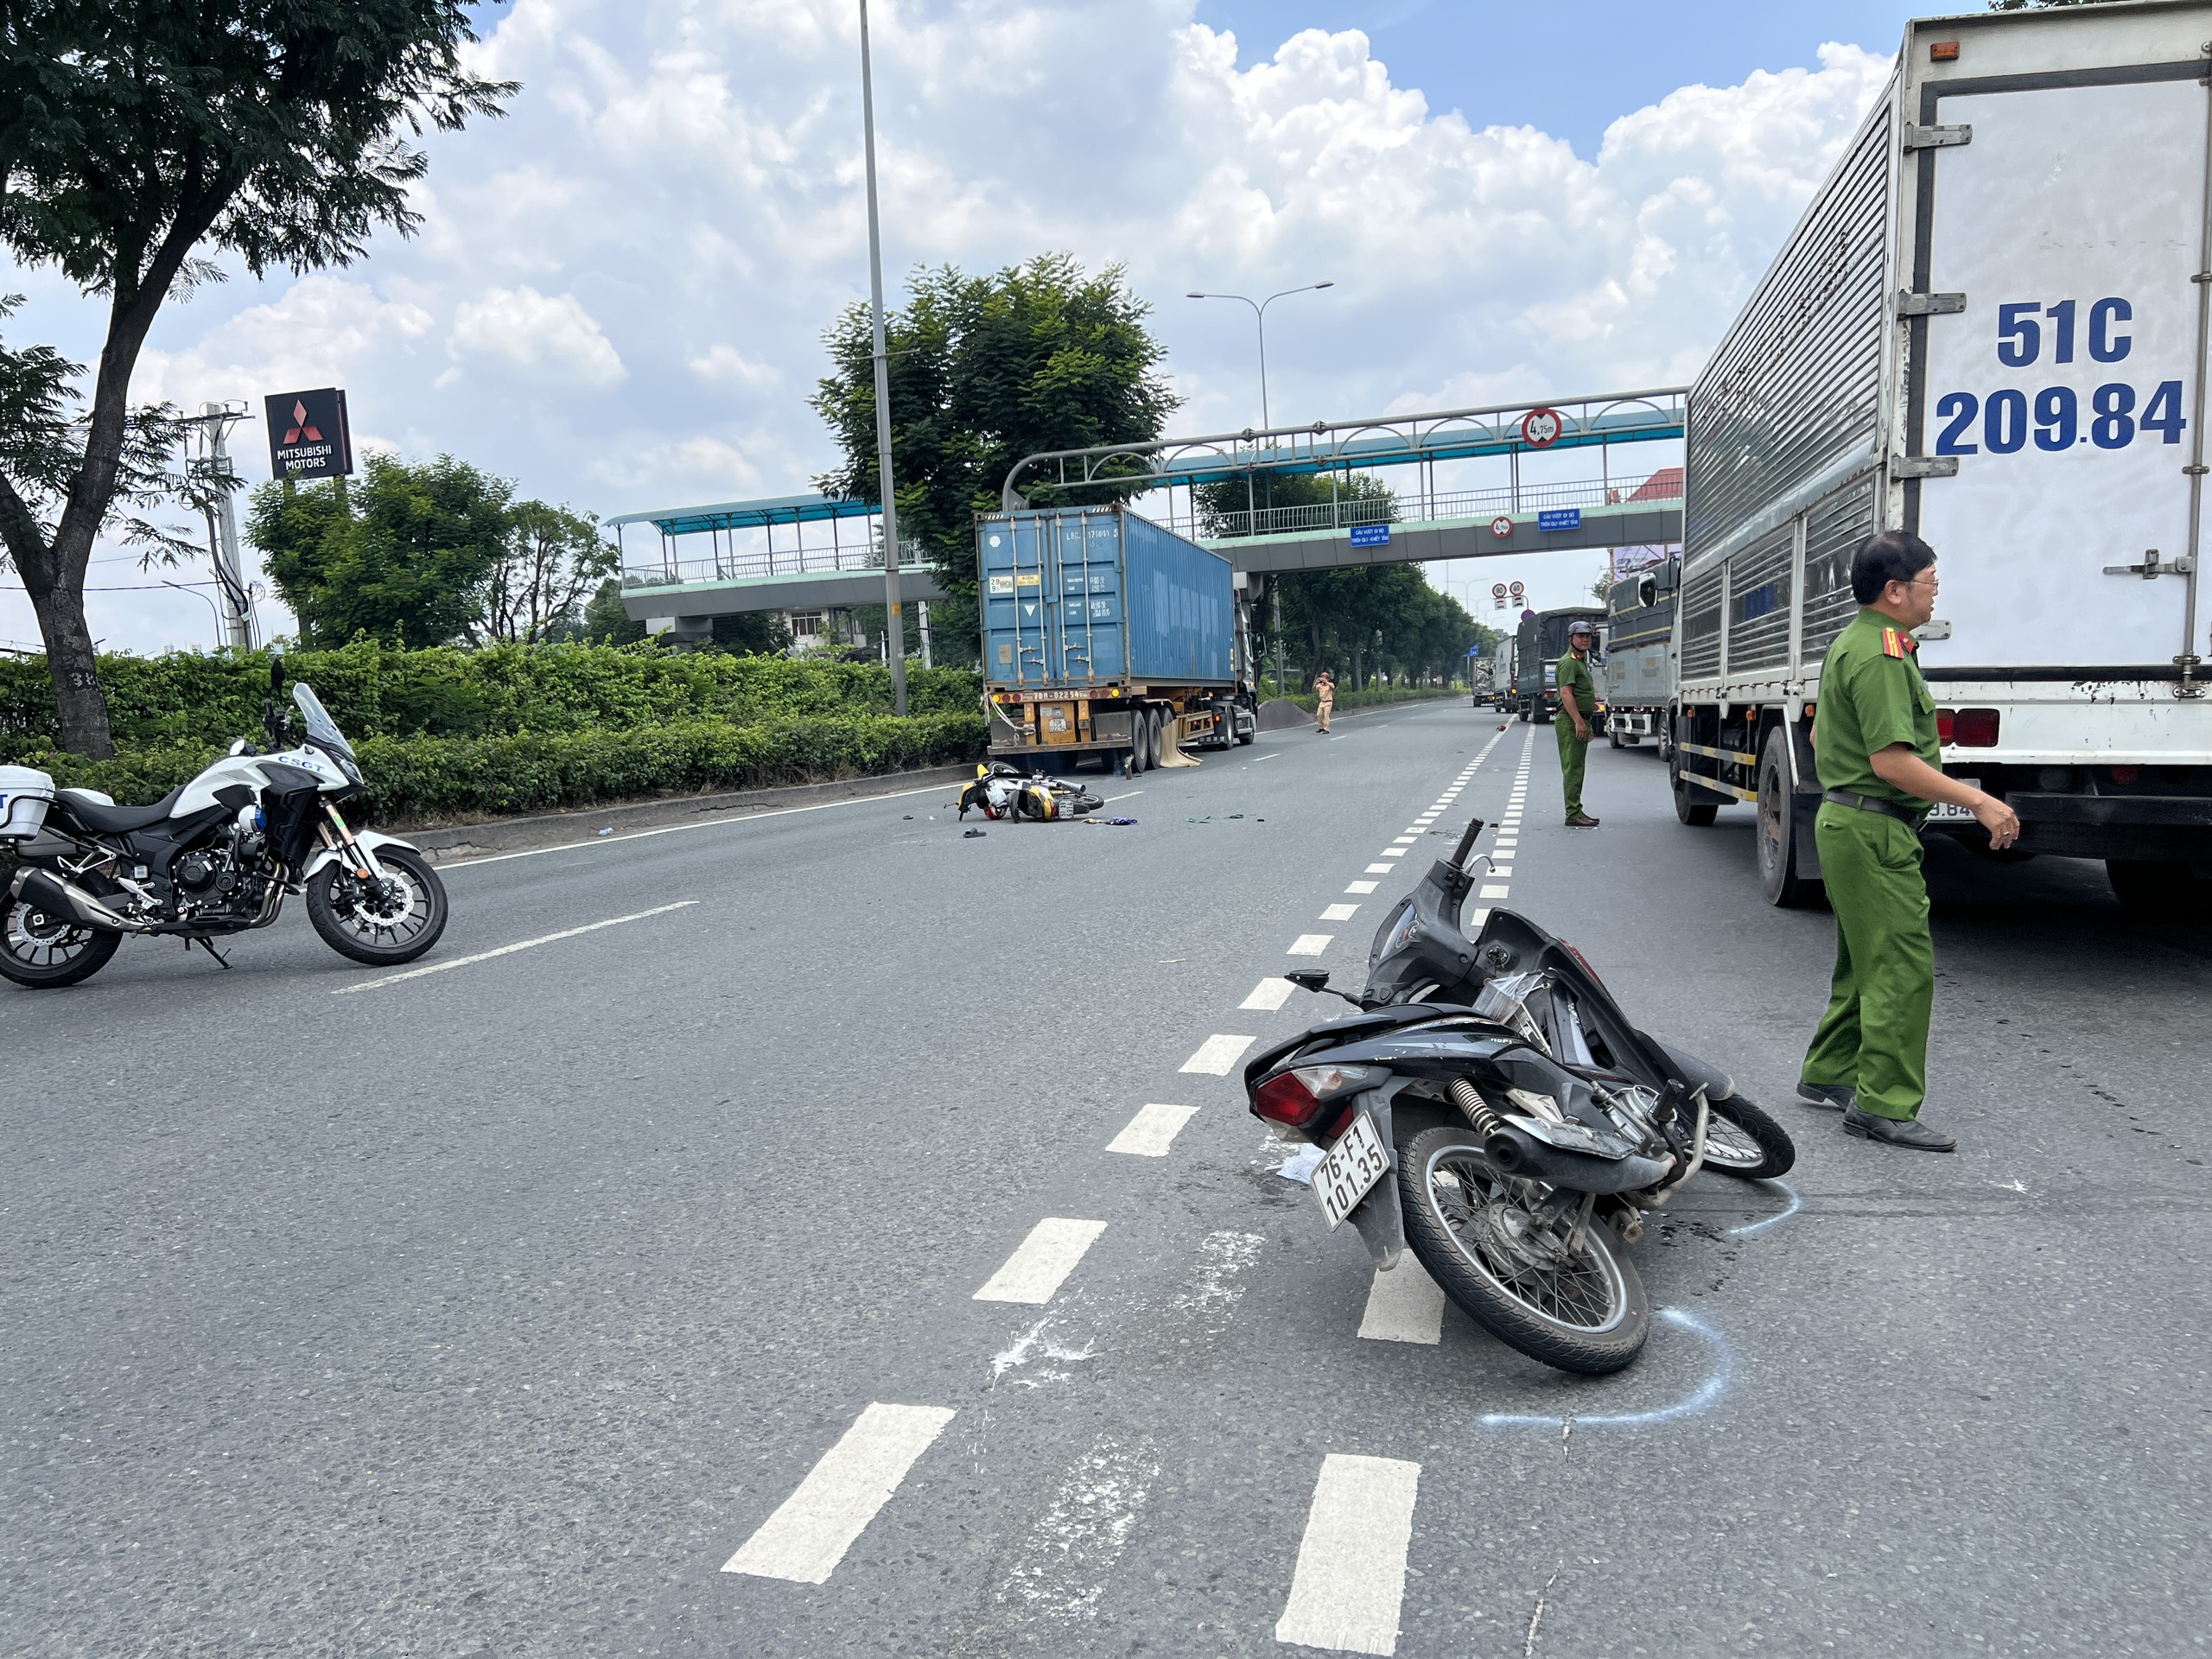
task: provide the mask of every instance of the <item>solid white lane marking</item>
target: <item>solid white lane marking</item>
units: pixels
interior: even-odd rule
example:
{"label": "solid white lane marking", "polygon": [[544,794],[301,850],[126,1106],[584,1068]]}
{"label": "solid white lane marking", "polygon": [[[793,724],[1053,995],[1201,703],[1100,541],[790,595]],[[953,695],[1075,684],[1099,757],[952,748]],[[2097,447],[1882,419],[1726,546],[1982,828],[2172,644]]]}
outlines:
{"label": "solid white lane marking", "polygon": [[454,958],[334,989],[331,995],[349,995],[478,963],[604,929],[654,917],[701,903],[696,900],[685,900],[560,931],[468,956]]}
{"label": "solid white lane marking", "polygon": [[1243,1053],[1256,1039],[1255,1036],[1217,1033],[1208,1037],[1197,1051],[1179,1069],[1181,1072],[1222,1076],[1226,1076]]}
{"label": "solid white lane marking", "polygon": [[1039,1305],[1046,1304],[1107,1226],[1104,1221],[1047,1217],[1039,1222],[971,1300]]}
{"label": "solid white lane marking", "polygon": [[1255,757],[1249,764],[1255,764],[1278,758],[1281,758],[1281,752],[1264,754]]}
{"label": "solid white lane marking", "polygon": [[879,1403],[869,1404],[849,1430],[823,1455],[798,1488],[723,1567],[724,1571],[818,1585],[826,1581],[850,1547],[903,1481],[913,1465],[956,1415],[954,1409]]}
{"label": "solid white lane marking", "polygon": [[1198,1111],[1197,1107],[1168,1103],[1147,1103],[1108,1146],[1108,1151],[1138,1156],[1166,1157],[1177,1134]]}
{"label": "solid white lane marking", "polygon": [[1349,884],[1345,891],[1349,893],[1358,894],[1370,894],[1376,891],[1380,883],[1370,880],[1355,880]]}
{"label": "solid white lane marking", "polygon": [[673,825],[548,847],[454,861],[436,865],[440,872],[614,844],[635,839],[753,823],[762,819],[906,798],[918,794],[935,792],[950,785],[944,784],[858,797],[843,800],[710,818],[696,823]]}
{"label": "solid white lane marking", "polygon": [[1389,864],[1377,862],[1366,866],[1364,873],[1370,874],[1389,874],[1394,873],[1394,867]]}
{"label": "solid white lane marking", "polygon": [[1287,979],[1270,976],[1260,981],[1256,988],[1238,1007],[1243,1010],[1276,1011],[1281,1008],[1297,988]]}
{"label": "solid white lane marking", "polygon": [[1510,896],[1510,889],[1506,885],[1483,885],[1478,890],[1477,897],[1486,899],[1502,899]]}
{"label": "solid white lane marking", "polygon": [[1359,906],[1354,904],[1338,902],[1327,905],[1319,919],[1333,922],[1348,920],[1355,917]]}
{"label": "solid white lane marking", "polygon": [[1433,1345],[1440,1343],[1445,1294],[1408,1251],[1392,1271],[1375,1273],[1358,1334],[1361,1338]]}
{"label": "solid white lane marking", "polygon": [[1103,802],[1107,804],[1133,798],[1144,792],[1142,788],[1103,798]]}
{"label": "solid white lane marking", "polygon": [[1286,955],[1318,957],[1324,954],[1334,936],[1331,934],[1300,934],[1288,948]]}
{"label": "solid white lane marking", "polygon": [[1421,1465],[1408,1461],[1332,1453],[1325,1457],[1313,1494],[1286,1610],[1274,1630],[1277,1641],[1343,1651],[1387,1656],[1395,1654],[1410,1534]]}

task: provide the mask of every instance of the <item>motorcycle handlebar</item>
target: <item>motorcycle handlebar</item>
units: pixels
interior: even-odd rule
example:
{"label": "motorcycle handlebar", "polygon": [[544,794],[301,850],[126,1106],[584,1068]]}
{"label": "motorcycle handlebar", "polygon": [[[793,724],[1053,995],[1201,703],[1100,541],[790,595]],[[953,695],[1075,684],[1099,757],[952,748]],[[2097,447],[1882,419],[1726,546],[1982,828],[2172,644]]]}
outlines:
{"label": "motorcycle handlebar", "polygon": [[1454,852],[1452,861],[1455,867],[1463,867],[1474,842],[1484,827],[1484,822],[1478,817],[1471,819]]}

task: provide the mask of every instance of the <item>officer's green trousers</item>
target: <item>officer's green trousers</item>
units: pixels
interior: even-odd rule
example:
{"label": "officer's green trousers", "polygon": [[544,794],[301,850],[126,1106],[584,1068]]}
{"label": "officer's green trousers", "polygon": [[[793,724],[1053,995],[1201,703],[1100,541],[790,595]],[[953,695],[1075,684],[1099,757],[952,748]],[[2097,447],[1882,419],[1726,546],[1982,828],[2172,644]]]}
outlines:
{"label": "officer's green trousers", "polygon": [[1588,742],[1577,737],[1572,719],[1562,711],[1554,718],[1563,784],[1566,817],[1569,821],[1584,815],[1581,792],[1585,774]]}
{"label": "officer's green trousers", "polygon": [[1921,840],[1913,827],[1888,817],[1824,802],[1816,818],[1816,847],[1838,931],[1832,996],[1802,1065],[1806,1083],[1853,1086],[1859,1108],[1875,1116],[1906,1120],[1916,1116],[1925,1096],[1925,1059],[1932,1007],[1933,963]]}

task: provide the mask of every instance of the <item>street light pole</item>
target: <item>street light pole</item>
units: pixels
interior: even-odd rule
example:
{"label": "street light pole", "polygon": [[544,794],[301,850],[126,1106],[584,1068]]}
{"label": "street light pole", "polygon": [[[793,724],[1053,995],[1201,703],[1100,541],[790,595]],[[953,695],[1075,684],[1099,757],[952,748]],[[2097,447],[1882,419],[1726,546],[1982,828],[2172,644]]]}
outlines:
{"label": "street light pole", "polygon": [[1262,429],[1270,427],[1271,423],[1265,351],[1264,310],[1277,299],[1304,292],[1325,289],[1334,287],[1333,279],[1273,294],[1260,302],[1243,295],[1192,290],[1186,297],[1203,300],[1217,298],[1240,301],[1255,309],[1258,339],[1261,391],[1262,397]]}
{"label": "street light pole", "polygon": [[879,456],[879,486],[884,545],[887,661],[890,666],[895,714],[905,717],[908,710],[899,571],[899,553],[893,467],[893,448],[879,216],[869,38],[867,0],[858,0],[862,76],[866,184],[872,302],[874,383]]}

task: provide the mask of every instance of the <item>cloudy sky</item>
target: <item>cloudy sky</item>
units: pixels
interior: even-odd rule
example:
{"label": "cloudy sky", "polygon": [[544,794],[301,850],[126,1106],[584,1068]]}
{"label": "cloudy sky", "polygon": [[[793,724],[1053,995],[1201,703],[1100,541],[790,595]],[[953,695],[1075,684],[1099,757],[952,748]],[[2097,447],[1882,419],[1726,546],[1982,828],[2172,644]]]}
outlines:
{"label": "cloudy sky", "polygon": [[[918,263],[990,269],[1050,248],[1127,266],[1168,346],[1184,432],[1243,427],[1259,415],[1249,312],[1182,297],[1192,287],[1264,293],[1327,278],[1334,289],[1285,301],[1269,314],[1271,405],[1282,422],[1669,384],[1690,378],[1885,76],[1909,8],[1888,0],[1703,0],[1696,5],[1580,0],[875,0],[876,77],[887,268],[893,282]],[[855,0],[516,0],[482,8],[481,71],[524,83],[507,118],[434,142],[417,238],[384,237],[350,270],[257,283],[241,274],[168,309],[139,367],[142,398],[247,398],[257,414],[239,436],[250,479],[266,476],[264,394],[332,383],[347,387],[359,442],[421,456],[446,450],[518,479],[524,491],[602,513],[804,490],[831,451],[804,398],[823,367],[822,328],[866,288]],[[118,647],[198,645],[211,635],[201,601],[160,588],[92,594],[94,631]],[[0,274],[30,299],[10,334],[95,354],[98,310],[48,272]],[[1518,569],[1545,603],[1566,602],[1598,563],[1580,555],[1571,568]],[[11,574],[0,584],[0,642],[35,640],[35,625]],[[155,580],[120,558],[94,566],[94,587]]]}

